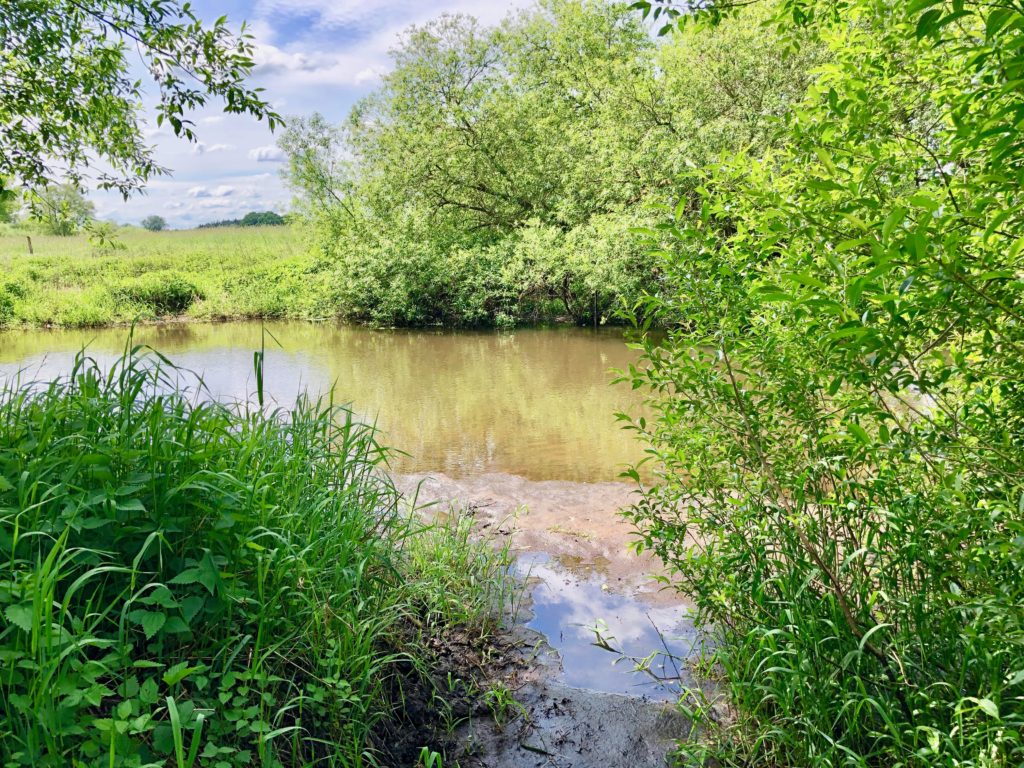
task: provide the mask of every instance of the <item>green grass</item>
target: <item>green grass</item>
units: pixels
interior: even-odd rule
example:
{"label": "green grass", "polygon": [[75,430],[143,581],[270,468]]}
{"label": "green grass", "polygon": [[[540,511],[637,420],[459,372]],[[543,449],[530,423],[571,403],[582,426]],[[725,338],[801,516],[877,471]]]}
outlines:
{"label": "green grass", "polygon": [[430,648],[451,631],[484,644],[497,624],[506,591],[502,555],[470,539],[465,523],[428,527],[406,512],[384,469],[388,453],[345,407],[301,400],[289,412],[215,404],[169,387],[168,362],[135,348],[106,373],[82,355],[68,378],[46,384],[8,387],[0,392],[0,764],[6,766],[356,766],[389,764],[389,735],[420,723],[405,723],[405,695],[430,679]]}
{"label": "green grass", "polygon": [[0,326],[33,326],[92,327],[179,315],[196,320],[286,317],[316,318],[337,314],[330,268],[310,254],[300,229],[281,227],[229,227],[203,230],[152,232],[129,228],[117,231],[116,248],[95,246],[85,234],[69,237],[32,235],[34,254],[29,255],[25,234],[0,233]]}

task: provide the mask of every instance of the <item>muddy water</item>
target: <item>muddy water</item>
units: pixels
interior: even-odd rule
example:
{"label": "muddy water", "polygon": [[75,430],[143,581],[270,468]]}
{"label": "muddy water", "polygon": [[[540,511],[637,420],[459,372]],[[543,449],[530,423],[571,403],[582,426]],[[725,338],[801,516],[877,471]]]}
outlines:
{"label": "muddy water", "polygon": [[[625,465],[640,458],[640,447],[615,423],[614,412],[635,407],[637,399],[626,386],[611,387],[609,369],[627,366],[634,358],[617,333],[572,329],[522,330],[511,333],[468,333],[381,331],[339,325],[291,322],[266,324],[279,343],[266,338],[266,385],[269,395],[285,406],[303,389],[324,393],[334,385],[339,399],[353,402],[364,417],[378,420],[386,443],[408,453],[396,466],[401,471],[440,471],[458,478],[496,471],[538,480],[606,481],[615,479]],[[216,397],[244,398],[255,390],[251,355],[261,344],[261,326],[257,322],[146,327],[136,331],[138,341],[152,345],[181,365],[201,373]],[[126,329],[70,331],[13,331],[0,333],[0,378],[23,368],[31,378],[50,378],[67,370],[74,354],[84,346],[101,361],[111,359],[125,346]]]}
{"label": "muddy water", "polygon": [[[334,388],[338,400],[353,402],[361,416],[378,421],[385,442],[405,452],[395,466],[398,485],[409,494],[475,515],[481,531],[497,537],[511,536],[520,574],[530,578],[529,626],[542,633],[560,658],[555,683],[568,689],[666,699],[674,688],[654,685],[647,674],[633,672],[633,665],[594,645],[592,627],[603,624],[607,641],[635,658],[666,650],[685,657],[696,638],[677,593],[659,592],[651,577],[659,565],[628,552],[631,529],[616,512],[633,501],[632,487],[616,480],[623,467],[643,456],[639,445],[615,422],[615,411],[638,409],[638,397],[624,386],[611,387],[609,369],[627,367],[635,358],[617,333],[570,329],[485,333],[379,331],[328,324],[267,323],[265,379],[266,396],[284,406],[304,390],[320,394]],[[197,372],[215,398],[249,398],[256,389],[251,360],[264,339],[258,322],[213,325],[173,325],[138,329],[135,341],[151,345],[181,366]],[[112,361],[125,346],[125,328],[81,331],[17,331],[0,333],[0,378],[48,379],[66,372],[83,345],[102,363]],[[669,678],[677,669],[670,663],[652,671]],[[579,712],[595,704],[587,698]],[[548,725],[564,727],[557,718]]]}

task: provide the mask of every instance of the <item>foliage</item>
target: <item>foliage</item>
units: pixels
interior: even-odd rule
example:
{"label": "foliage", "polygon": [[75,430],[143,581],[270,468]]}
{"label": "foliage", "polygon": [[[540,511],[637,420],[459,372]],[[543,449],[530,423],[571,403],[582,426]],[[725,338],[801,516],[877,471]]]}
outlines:
{"label": "foliage", "polygon": [[80,189],[71,184],[48,185],[31,193],[30,200],[32,215],[39,223],[45,233],[60,236],[70,236],[81,230],[84,225],[90,221],[95,211],[94,205],[84,197]]}
{"label": "foliage", "polygon": [[0,189],[10,182],[25,187],[45,186],[62,177],[78,187],[98,158],[111,169],[94,175],[99,187],[117,189],[125,196],[138,189],[151,177],[162,172],[143,136],[139,113],[144,84],[130,73],[128,52],[137,52],[157,88],[157,124],[169,123],[176,136],[195,141],[193,125],[185,113],[205,105],[211,97],[223,98],[227,113],[246,113],[266,120],[272,129],[281,121],[256,90],[243,85],[253,66],[251,38],[243,25],[240,34],[231,33],[225,17],[205,26],[190,5],[176,0],[6,0],[0,7],[0,53],[4,75],[0,80]]}
{"label": "foliage", "polygon": [[[794,32],[817,35],[832,53],[801,102],[785,115],[777,145],[760,159],[738,154],[698,173],[672,217],[652,232],[672,289],[650,295],[636,307],[641,320],[672,326],[667,339],[645,338],[646,362],[626,374],[634,386],[649,388],[655,419],[633,422],[653,448],[659,481],[630,513],[640,530],[639,549],[653,549],[672,567],[678,586],[694,599],[743,720],[733,752],[717,756],[733,764],[787,764],[821,766],[1015,766],[1024,763],[1024,520],[1021,281],[1024,221],[1021,193],[1020,80],[1024,67],[1024,10],[1017,5],[934,0],[778,0],[763,32],[795,44]],[[691,35],[714,16],[682,19]],[[717,3],[717,10],[744,18],[738,4]]]}
{"label": "foliage", "polygon": [[768,120],[804,89],[807,68],[817,59],[814,45],[789,58],[748,25],[727,24],[710,36],[691,36],[659,46],[627,6],[598,1],[550,0],[489,30],[465,16],[446,16],[407,32],[380,89],[355,107],[345,125],[333,126],[320,115],[295,119],[279,141],[290,161],[285,176],[302,197],[303,210],[314,223],[319,250],[334,263],[343,314],[382,324],[502,324],[560,317],[583,324],[607,319],[622,297],[634,298],[657,283],[658,268],[630,239],[629,229],[653,221],[648,205],[664,201],[668,184],[687,166],[723,149],[761,152],[769,142]]}
{"label": "foliage", "polygon": [[197,227],[200,229],[214,227],[237,226],[281,226],[287,223],[285,218],[276,212],[270,211],[262,212],[248,212],[242,219],[225,220],[201,224]]}
{"label": "foliage", "polygon": [[28,255],[24,237],[0,237],[0,285],[16,286],[17,294],[9,298],[8,324],[80,327],[129,323],[138,318],[182,314],[197,320],[260,318],[322,318],[337,315],[336,287],[316,257],[308,253],[297,233],[290,227],[247,227],[151,233],[141,229],[120,229],[116,234],[117,250],[99,248],[86,237],[33,237],[35,255]]}
{"label": "foliage", "polygon": [[[0,682],[0,759],[8,766],[314,765],[363,766],[387,762],[387,723],[402,716],[400,679],[425,666],[438,632],[453,628],[485,636],[496,606],[485,598],[504,573],[488,550],[400,513],[396,491],[383,471],[388,453],[345,407],[302,399],[289,412],[221,405],[177,388],[183,373],[136,348],[107,372],[81,354],[68,378],[45,385],[9,386],[0,395],[0,553],[6,566],[0,581],[0,651],[5,663]],[[459,614],[435,602],[441,592]],[[447,561],[461,565],[457,574],[445,571]]]}
{"label": "foliage", "polygon": [[144,229],[155,232],[161,231],[166,228],[167,224],[163,218],[157,215],[151,215],[146,217],[141,221],[141,225]]}
{"label": "foliage", "polygon": [[145,306],[158,315],[177,315],[183,313],[198,299],[202,298],[202,292],[186,278],[174,272],[150,272],[145,275],[123,284],[119,289],[118,298],[123,301]]}

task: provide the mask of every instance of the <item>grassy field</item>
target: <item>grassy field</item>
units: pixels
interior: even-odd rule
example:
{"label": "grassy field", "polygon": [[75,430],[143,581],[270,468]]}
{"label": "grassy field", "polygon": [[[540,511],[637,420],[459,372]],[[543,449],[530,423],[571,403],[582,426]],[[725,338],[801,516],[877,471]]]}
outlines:
{"label": "grassy field", "polygon": [[186,392],[168,391],[162,369],[132,353],[107,373],[81,357],[71,376],[46,386],[0,390],[0,660],[0,765],[9,766],[337,766],[412,765],[418,750],[438,746],[444,731],[429,731],[459,690],[476,690],[475,663],[439,666],[448,636],[485,651],[507,598],[504,553],[472,541],[465,523],[426,525],[404,511],[383,466],[387,453],[345,408],[304,401],[288,412],[196,402]]}
{"label": "grassy field", "polygon": [[89,327],[176,316],[200,320],[282,317],[324,318],[336,313],[330,271],[311,254],[300,230],[290,227],[240,227],[154,233],[139,229],[120,229],[113,247],[92,245],[84,234],[72,237],[32,236],[33,254],[29,255],[26,235],[10,232],[0,235],[0,326],[36,326]]}

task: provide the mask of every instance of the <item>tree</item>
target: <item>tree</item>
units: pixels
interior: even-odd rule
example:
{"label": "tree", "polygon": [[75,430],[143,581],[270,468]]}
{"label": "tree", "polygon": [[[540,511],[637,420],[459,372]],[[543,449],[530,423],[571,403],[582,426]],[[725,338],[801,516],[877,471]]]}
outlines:
{"label": "tree", "polygon": [[141,226],[149,231],[158,232],[164,230],[167,225],[165,220],[161,217],[157,215],[149,215],[141,221]]}
{"label": "tree", "polygon": [[576,0],[549,0],[490,29],[465,16],[447,16],[407,31],[381,88],[356,106],[344,126],[333,126],[318,115],[294,122],[279,140],[289,159],[285,178],[305,198],[301,207],[316,223],[323,252],[335,255],[342,302],[354,317],[388,324],[491,323],[561,317],[588,324],[608,316],[622,297],[635,298],[658,279],[657,267],[628,234],[632,228],[652,222],[650,204],[664,204],[679,172],[722,149],[759,153],[770,141],[770,120],[803,91],[818,47],[811,45],[788,59],[760,38],[758,28],[728,23],[713,35],[657,43],[626,5]]}
{"label": "tree", "polygon": [[[0,90],[0,178],[25,187],[42,186],[62,178],[79,187],[91,172],[98,187],[118,189],[125,197],[142,186],[150,177],[163,172],[143,137],[139,114],[143,85],[130,71],[128,52],[136,50],[158,89],[157,124],[168,123],[176,135],[194,142],[195,132],[186,112],[205,105],[212,96],[224,99],[226,112],[251,114],[275,127],[281,120],[257,90],[243,84],[253,66],[251,37],[243,24],[239,34],[232,33],[224,17],[205,27],[188,4],[174,0],[6,0],[0,4],[0,47],[3,63]],[[110,169],[94,172],[97,159]]]}
{"label": "tree", "polygon": [[264,211],[262,212],[249,212],[238,222],[242,226],[280,226],[285,224],[285,219],[281,215],[271,211]]}
{"label": "tree", "polygon": [[33,215],[47,233],[60,236],[69,236],[74,234],[90,221],[95,211],[93,203],[87,199],[78,188],[71,184],[49,185],[31,194],[31,208]]}
{"label": "tree", "polygon": [[[696,605],[699,620],[716,638],[715,658],[740,711],[749,754],[718,755],[724,764],[966,766],[1024,765],[1024,545],[1024,207],[1020,77],[1024,69],[1024,9],[1019,4],[932,0],[773,0],[763,33],[794,47],[803,34],[820,38],[832,53],[804,95],[776,124],[780,141],[764,156],[731,155],[695,172],[670,217],[649,233],[666,275],[667,288],[638,302],[638,320],[663,324],[670,332],[646,340],[646,360],[626,377],[649,391],[652,417],[634,423],[660,464],[632,515],[642,536],[640,547],[657,551]],[[726,18],[744,19],[746,1],[705,3],[697,16],[660,16],[691,34],[707,34]]]}

